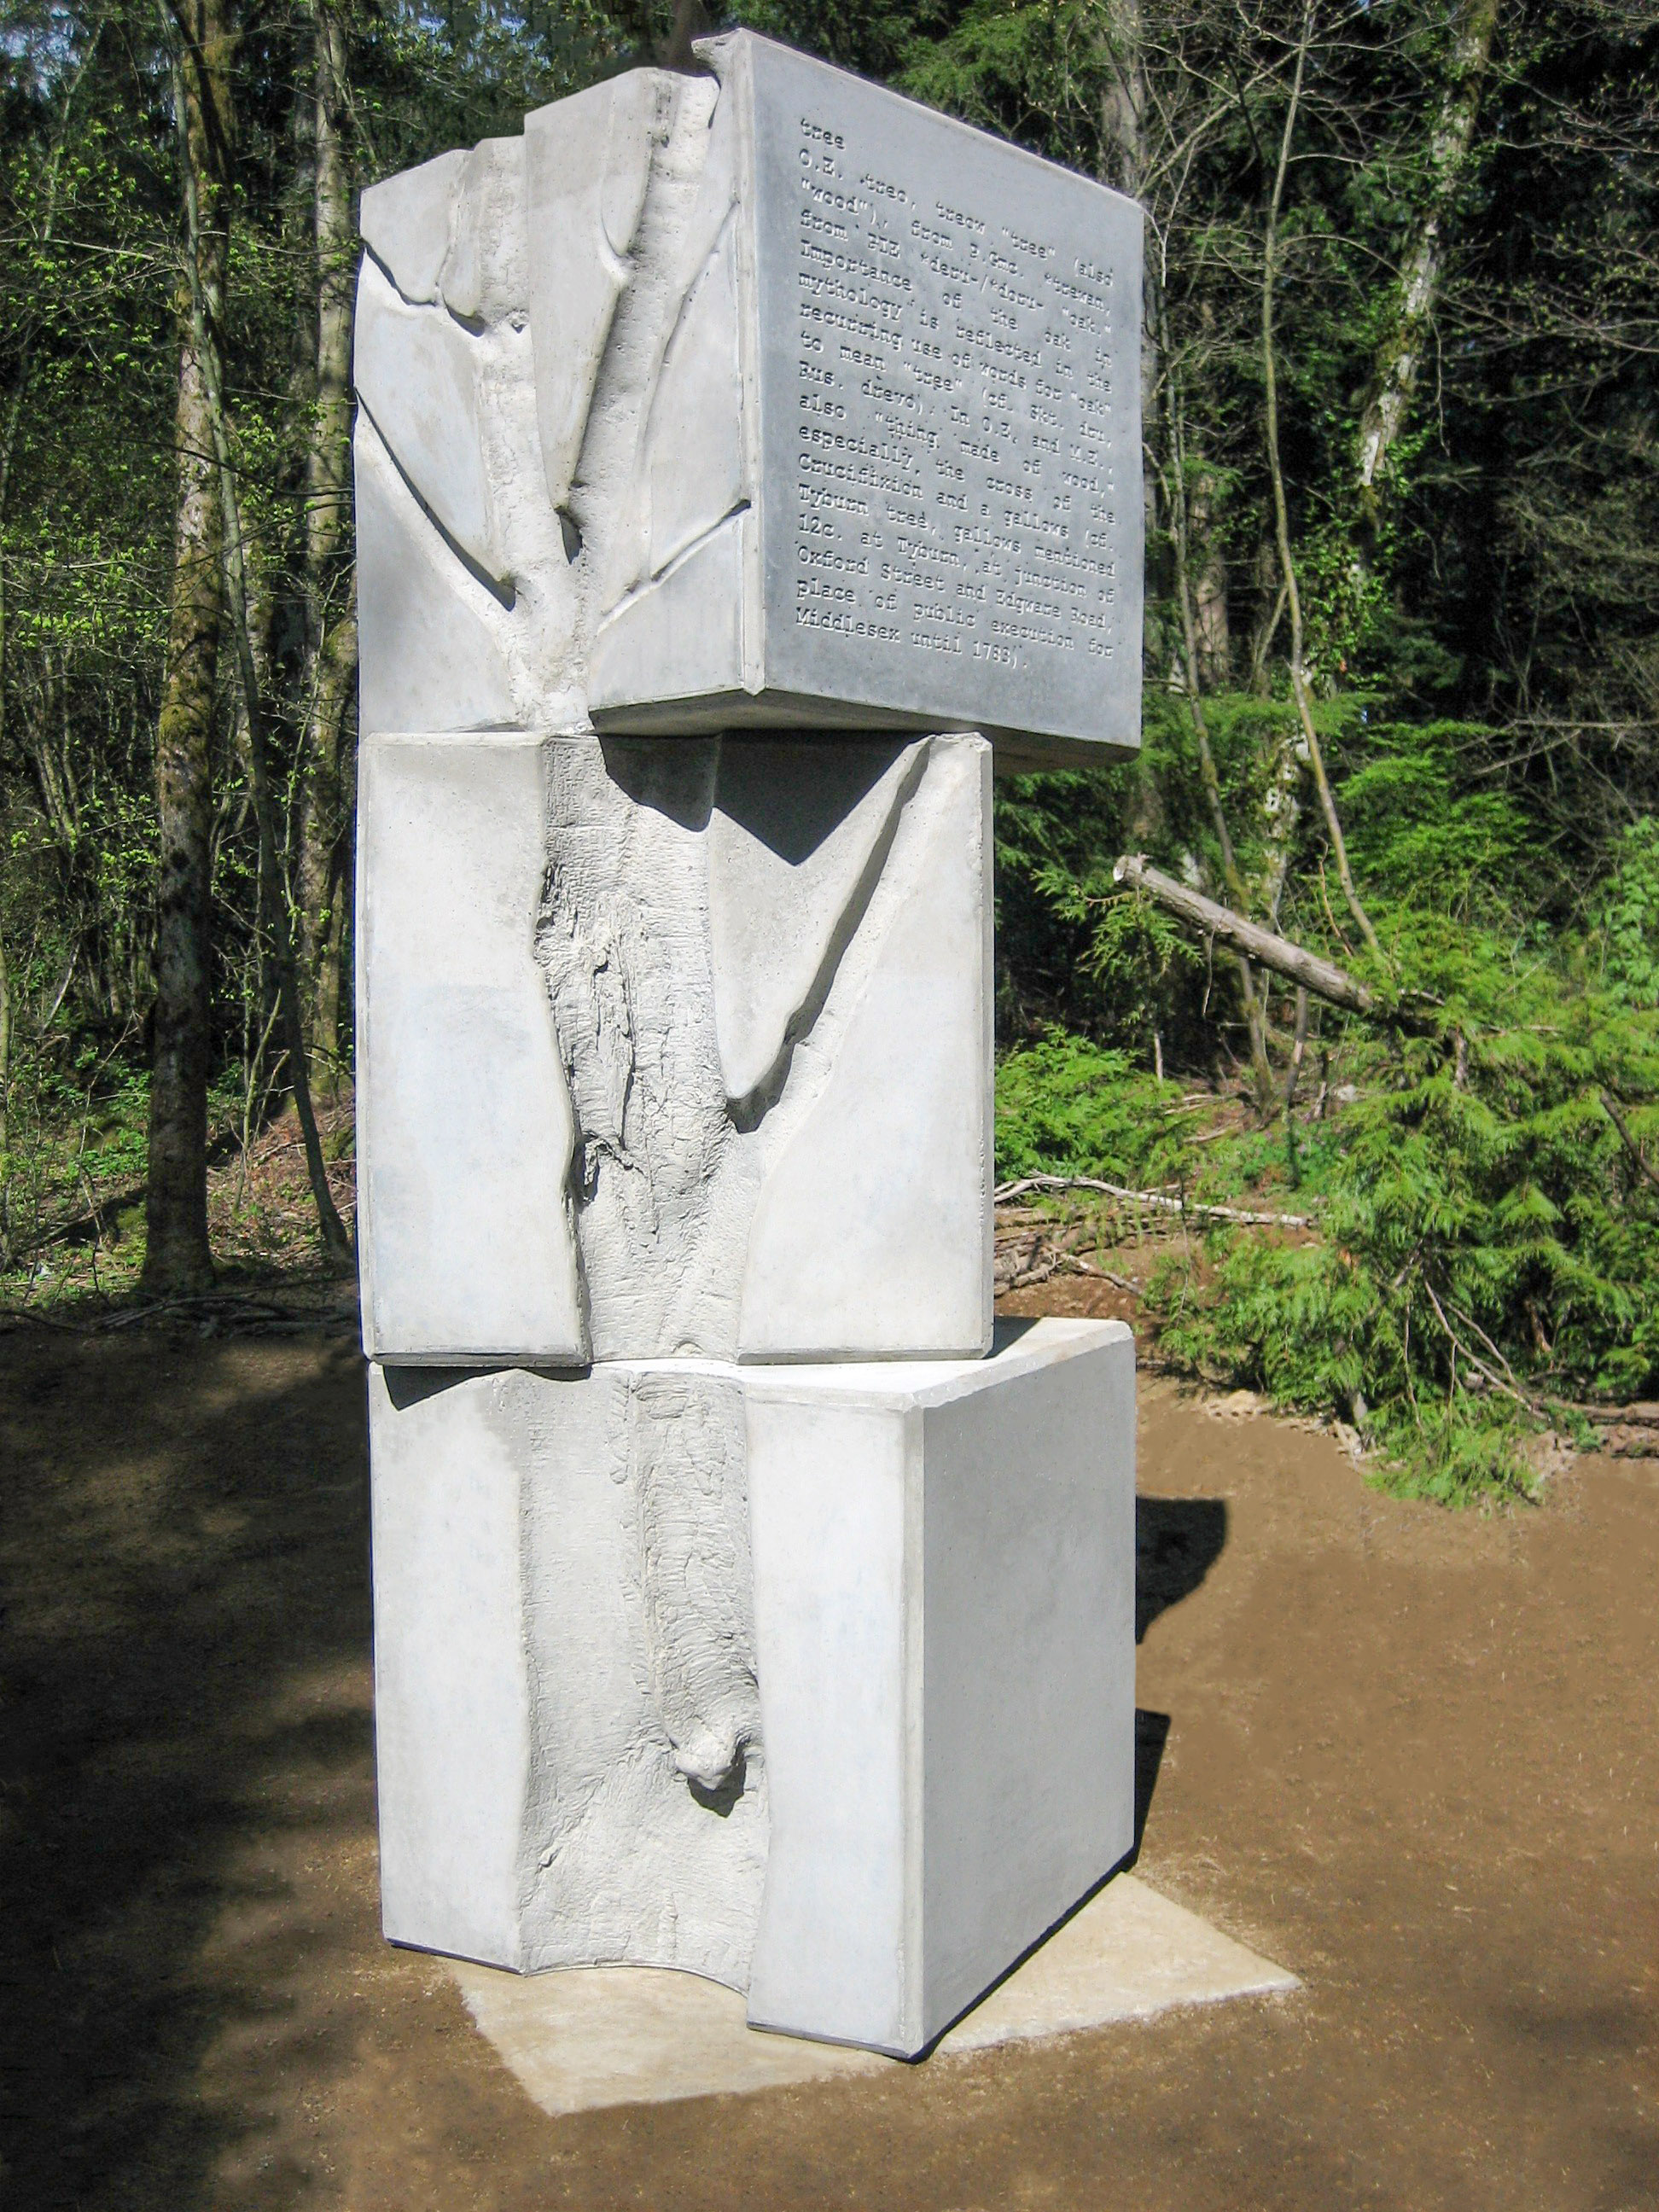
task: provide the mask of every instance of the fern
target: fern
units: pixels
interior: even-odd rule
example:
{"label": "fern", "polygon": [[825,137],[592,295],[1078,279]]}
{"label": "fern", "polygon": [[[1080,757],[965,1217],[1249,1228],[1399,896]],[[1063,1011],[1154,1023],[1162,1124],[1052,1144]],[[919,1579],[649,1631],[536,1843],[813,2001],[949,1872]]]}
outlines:
{"label": "fern", "polygon": [[1493,940],[1467,932],[1455,960],[1443,948],[1439,967],[1466,987],[1448,999],[1439,1035],[1375,1057],[1374,1087],[1347,1109],[1326,1185],[1319,1242],[1296,1249],[1237,1235],[1211,1239],[1201,1276],[1168,1264],[1153,1288],[1166,1351],[1204,1374],[1263,1389],[1281,1405],[1351,1419],[1378,1449],[1393,1487],[1451,1501],[1529,1485],[1522,1443],[1547,1423],[1584,1431],[1583,1406],[1659,1391],[1659,1191],[1619,1130],[1609,1100],[1640,1155],[1659,1161],[1659,1014],[1610,992],[1575,989],[1553,969],[1514,969]]}

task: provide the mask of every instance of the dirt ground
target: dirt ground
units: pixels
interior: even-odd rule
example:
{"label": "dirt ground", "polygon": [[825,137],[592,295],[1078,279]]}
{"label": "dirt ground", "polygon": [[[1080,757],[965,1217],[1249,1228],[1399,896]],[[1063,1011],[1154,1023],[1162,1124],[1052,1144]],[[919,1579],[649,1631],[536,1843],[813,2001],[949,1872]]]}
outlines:
{"label": "dirt ground", "polygon": [[394,2212],[544,2207],[880,2208],[882,2212],[1365,2206],[1626,2212],[1659,2206],[1659,1464],[1580,1462],[1537,1510],[1483,1521],[1379,1498],[1328,1440],[1258,1419],[1223,1419],[1158,1382],[1145,1388],[1141,1448],[1141,1741],[1151,1795],[1139,1871],[1304,1978],[1303,1992],[832,2085],[550,2121],[531,2105],[471,2027],[440,1964],[384,1946],[376,1925],[362,1376],[344,1334],[228,1341],[184,1333],[82,1337],[27,1326],[0,1337],[0,2049],[3,2053],[3,2203],[21,2212],[182,2212],[299,2206]]}

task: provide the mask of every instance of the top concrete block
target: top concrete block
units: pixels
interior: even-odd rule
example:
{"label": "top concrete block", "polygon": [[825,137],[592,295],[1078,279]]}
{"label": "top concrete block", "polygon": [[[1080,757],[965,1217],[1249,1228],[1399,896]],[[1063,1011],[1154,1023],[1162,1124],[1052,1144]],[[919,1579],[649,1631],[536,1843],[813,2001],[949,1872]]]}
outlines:
{"label": "top concrete block", "polygon": [[[1087,764],[1139,742],[1142,546],[1139,361],[1140,213],[1133,203],[1086,179],[749,32],[705,42],[708,78],[637,70],[527,117],[523,141],[494,140],[376,186],[363,197],[367,263],[359,303],[360,491],[376,519],[362,586],[364,730],[436,726],[416,700],[442,700],[445,726],[670,735],[732,728],[981,729],[1005,767]],[[433,622],[434,569],[448,565],[453,623]]]}

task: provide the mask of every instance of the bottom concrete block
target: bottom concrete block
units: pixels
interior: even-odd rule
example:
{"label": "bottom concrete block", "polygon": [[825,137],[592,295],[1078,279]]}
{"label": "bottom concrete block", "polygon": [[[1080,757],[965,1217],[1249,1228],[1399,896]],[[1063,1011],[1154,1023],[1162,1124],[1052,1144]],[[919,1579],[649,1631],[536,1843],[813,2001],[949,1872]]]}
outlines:
{"label": "bottom concrete block", "polygon": [[690,1360],[611,1363],[580,1373],[371,1369],[378,1760],[384,1925],[393,1940],[522,1970],[622,1962],[688,1968],[746,1990],[755,2024],[908,2055],[923,2048],[1131,1848],[1133,1771],[1133,1356],[1121,1324],[1047,1321],[1010,1334],[989,1359],[758,1369]]}
{"label": "bottom concrete block", "polygon": [[924,2049],[1129,1850],[1133,1840],[1133,1348],[1120,1323],[1042,1321],[981,1361],[746,1370],[744,1378],[757,1658],[772,1831],[749,1990],[750,2023],[909,2055]]}

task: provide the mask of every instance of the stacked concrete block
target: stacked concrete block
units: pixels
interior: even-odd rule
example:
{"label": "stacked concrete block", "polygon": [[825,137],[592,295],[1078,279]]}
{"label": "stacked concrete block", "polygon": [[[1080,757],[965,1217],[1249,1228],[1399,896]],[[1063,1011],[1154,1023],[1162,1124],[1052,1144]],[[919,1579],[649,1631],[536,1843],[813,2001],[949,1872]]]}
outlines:
{"label": "stacked concrete block", "polygon": [[1139,720],[1138,216],[1115,196],[747,33],[705,46],[706,76],[637,71],[527,118],[523,136],[447,155],[366,193],[357,331],[361,748],[359,895],[360,1236],[370,1395],[385,1926],[393,1939],[520,1969],[629,1961],[686,1967],[748,1990],[756,2024],[917,2051],[1129,1848],[1133,1781],[1133,1347],[1116,1325],[1044,1323],[993,1350],[991,766],[1112,757]]}

